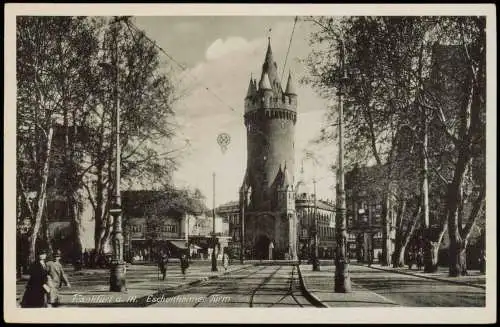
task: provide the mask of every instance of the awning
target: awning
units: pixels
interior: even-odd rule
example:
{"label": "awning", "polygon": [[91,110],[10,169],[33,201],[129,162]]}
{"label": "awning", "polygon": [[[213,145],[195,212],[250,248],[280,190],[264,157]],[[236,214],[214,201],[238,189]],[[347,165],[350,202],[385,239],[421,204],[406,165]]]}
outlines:
{"label": "awning", "polygon": [[183,250],[188,249],[185,242],[183,241],[177,241],[171,240],[168,242],[179,249]]}

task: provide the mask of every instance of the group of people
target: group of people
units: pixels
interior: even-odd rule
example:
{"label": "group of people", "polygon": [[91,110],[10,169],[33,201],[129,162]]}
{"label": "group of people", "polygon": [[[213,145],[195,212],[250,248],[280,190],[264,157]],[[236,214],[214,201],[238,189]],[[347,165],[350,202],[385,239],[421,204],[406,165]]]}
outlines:
{"label": "group of people", "polygon": [[[171,256],[169,251],[161,252],[158,258],[158,265],[159,273],[161,273],[161,279],[164,280],[166,279],[167,270],[169,259]],[[190,263],[189,257],[186,253],[182,253],[180,257],[180,266],[183,277],[185,280],[188,267],[189,269]],[[230,259],[228,254],[224,253],[222,256],[222,261],[225,271],[227,271],[229,264]]]}
{"label": "group of people", "polygon": [[21,302],[21,307],[25,308],[56,307],[59,305],[59,289],[64,285],[71,288],[69,281],[60,261],[61,257],[61,251],[57,250],[53,252],[51,260],[47,260],[47,251],[41,250],[37,255],[37,261],[30,265],[29,274],[30,276],[25,289]]}
{"label": "group of people", "polygon": [[423,268],[424,264],[424,258],[423,249],[421,248],[413,248],[408,251],[408,265],[410,270],[412,269],[413,265],[416,265],[417,269],[417,270],[421,270]]}

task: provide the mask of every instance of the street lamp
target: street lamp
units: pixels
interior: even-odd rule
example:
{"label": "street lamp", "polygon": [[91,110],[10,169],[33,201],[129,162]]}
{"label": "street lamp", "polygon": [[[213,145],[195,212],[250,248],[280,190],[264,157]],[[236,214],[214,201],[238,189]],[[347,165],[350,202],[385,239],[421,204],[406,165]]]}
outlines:
{"label": "street lamp", "polygon": [[242,187],[240,191],[240,198],[242,202],[240,205],[240,243],[241,241],[240,248],[240,263],[244,265],[244,256],[245,234],[245,216],[246,196],[246,192],[245,187]]}
{"label": "street lamp", "polygon": [[[114,64],[104,63],[99,63],[99,66],[106,70],[114,72],[114,125],[115,147],[115,167],[114,190],[113,199],[109,211],[110,215],[113,217],[112,250],[113,250],[110,271],[110,291],[115,292],[122,292],[126,291],[125,265],[123,258],[124,239],[122,229],[122,212],[121,203],[120,180],[121,155],[120,140],[120,119],[119,86],[118,53],[118,30],[115,24],[114,39],[115,43],[114,56]],[[116,17],[112,25],[119,22],[123,19]]]}
{"label": "street lamp", "polygon": [[343,97],[345,85],[347,78],[345,67],[345,50],[343,40],[340,38],[340,59],[341,73],[340,84],[338,88],[339,112],[338,122],[339,134],[339,152],[337,176],[337,183],[338,187],[336,197],[337,206],[336,211],[336,248],[337,254],[335,258],[335,284],[334,289],[336,293],[346,293],[351,292],[351,283],[348,269],[347,246],[347,240],[346,203],[346,199],[344,183],[344,162],[343,154],[344,150],[343,137]]}
{"label": "street lamp", "polygon": [[314,230],[313,228],[314,234],[314,241],[313,258],[312,263],[313,267],[313,271],[320,271],[320,263],[318,258],[319,256],[319,249],[318,251],[319,246],[318,227],[317,209],[317,205],[316,184],[316,179],[313,179],[314,191]]}
{"label": "street lamp", "polygon": [[216,232],[215,225],[215,210],[216,212],[215,205],[215,172],[213,172],[213,207],[212,211],[213,219],[213,223],[212,242],[213,244],[211,261],[212,265],[212,269],[211,269],[213,272],[218,271],[217,267],[216,248],[216,239],[215,230]]}

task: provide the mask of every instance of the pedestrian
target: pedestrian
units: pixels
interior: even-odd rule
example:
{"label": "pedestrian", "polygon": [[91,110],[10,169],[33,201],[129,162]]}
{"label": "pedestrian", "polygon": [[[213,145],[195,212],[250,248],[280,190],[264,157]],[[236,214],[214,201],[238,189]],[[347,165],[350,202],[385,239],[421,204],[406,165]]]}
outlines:
{"label": "pedestrian", "polygon": [[168,255],[165,253],[161,252],[160,257],[159,255],[159,260],[158,265],[159,263],[159,269],[162,275],[162,280],[165,280],[166,276],[167,269],[168,263]]}
{"label": "pedestrian", "polygon": [[89,257],[87,249],[85,247],[83,254],[83,263],[85,268],[88,268],[88,257]]}
{"label": "pedestrian", "polygon": [[187,256],[184,252],[181,256],[180,261],[182,274],[184,279],[186,278],[186,271],[189,266],[189,264]]}
{"label": "pedestrian", "polygon": [[412,270],[412,267],[414,263],[414,252],[411,248],[408,253],[408,262],[409,270]]}
{"label": "pedestrian", "polygon": [[224,253],[223,256],[223,264],[225,271],[227,271],[229,263],[229,257],[227,253]]}
{"label": "pedestrian", "polygon": [[417,269],[420,270],[423,266],[423,254],[422,249],[419,249],[417,253],[416,258]]}
{"label": "pedestrian", "polygon": [[46,264],[46,260],[47,254],[45,250],[41,250],[37,256],[37,260],[30,266],[29,273],[30,276],[28,281],[26,287],[21,303],[21,307],[26,308],[39,308],[48,306],[48,293],[50,292],[50,288],[48,284],[48,276]]}
{"label": "pedestrian", "polygon": [[486,258],[485,251],[486,250],[482,249],[480,254],[479,261],[480,273],[483,274],[485,273],[486,269]]}
{"label": "pedestrian", "polygon": [[373,263],[373,253],[370,249],[368,252],[368,266],[370,267]]}
{"label": "pedestrian", "polygon": [[53,256],[53,260],[49,260],[47,263],[48,283],[50,287],[49,300],[49,306],[54,307],[59,306],[60,302],[59,293],[59,289],[64,285],[68,287],[71,287],[68,279],[65,273],[60,261],[61,257],[61,250],[55,250]]}

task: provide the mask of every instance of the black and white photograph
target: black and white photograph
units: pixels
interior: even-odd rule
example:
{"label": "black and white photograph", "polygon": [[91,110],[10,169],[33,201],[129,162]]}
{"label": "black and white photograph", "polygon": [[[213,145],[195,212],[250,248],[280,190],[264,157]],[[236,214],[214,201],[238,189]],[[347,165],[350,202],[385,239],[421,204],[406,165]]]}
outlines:
{"label": "black and white photograph", "polygon": [[451,5],[294,5],[97,4],[49,5],[7,4],[5,41],[4,166],[4,287],[6,322],[224,322],[437,323],[442,322],[495,323],[496,313],[496,6],[487,4]]}

